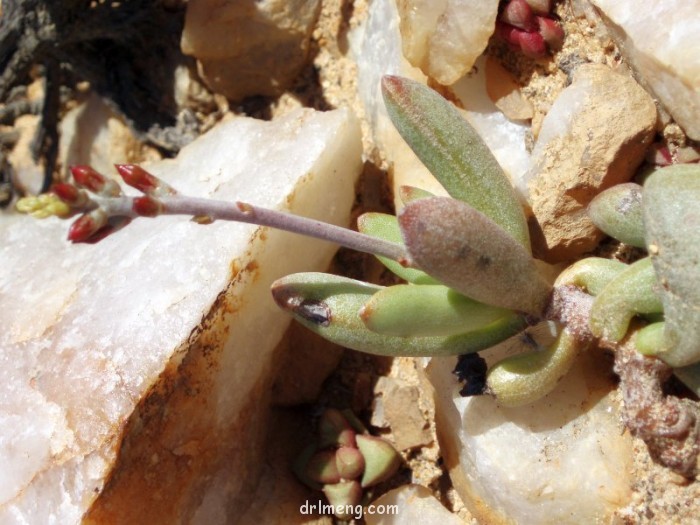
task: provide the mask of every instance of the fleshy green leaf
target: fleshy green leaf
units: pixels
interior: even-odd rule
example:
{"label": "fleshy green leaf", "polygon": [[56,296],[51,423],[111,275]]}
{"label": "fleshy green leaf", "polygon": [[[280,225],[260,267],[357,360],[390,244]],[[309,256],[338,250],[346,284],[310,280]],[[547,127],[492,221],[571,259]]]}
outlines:
{"label": "fleshy green leaf", "polygon": [[647,246],[660,284],[659,292],[663,303],[665,316],[664,349],[658,356],[674,367],[685,366],[700,361],[700,284],[699,273],[700,251],[700,164],[667,166],[652,173],[645,183],[643,193],[643,204]]}
{"label": "fleshy green leaf", "polygon": [[361,310],[360,316],[369,329],[378,333],[407,337],[412,336],[445,336],[454,335],[482,328],[507,315],[509,311],[504,309],[483,304],[468,298],[442,285],[396,285],[384,289],[374,294]]}
{"label": "fleshy green leaf", "polygon": [[552,288],[540,274],[532,257],[520,244],[507,234],[493,221],[466,203],[446,197],[435,197],[411,202],[399,213],[399,223],[408,253],[420,268],[449,287],[471,298],[483,303],[540,316]]}
{"label": "fleshy green leaf", "polygon": [[635,347],[641,354],[657,356],[660,351],[663,351],[664,345],[663,346],[665,323],[663,322],[656,322],[648,325],[638,331],[635,338]]}
{"label": "fleshy green leaf", "polygon": [[559,381],[570,369],[583,345],[579,343],[568,331],[562,330],[553,344],[547,349],[543,351],[535,351],[506,358],[495,364],[489,371],[487,375],[487,389],[490,394],[494,395],[500,404],[509,407],[521,406],[536,401],[553,390]]}
{"label": "fleshy green leaf", "polygon": [[588,214],[595,225],[606,234],[626,244],[637,247],[645,247],[644,229],[642,213],[642,187],[634,183],[627,183],[614,186],[604,191],[595,197],[588,206]]}
{"label": "fleshy green leaf", "polygon": [[490,218],[513,237],[527,250],[531,249],[527,224],[522,207],[508,178],[480,136],[460,114],[455,107],[433,90],[418,82],[394,76],[385,76],[382,81],[382,91],[389,116],[397,130],[423,163],[443,186],[451,196],[467,203]]}
{"label": "fleshy green leaf", "polygon": [[637,314],[643,314],[658,313],[663,311],[661,301],[655,291],[656,283],[656,277],[650,258],[644,258],[630,265],[616,276],[599,294],[596,298],[591,309],[590,322],[591,332],[597,337],[601,337],[609,341],[618,342],[625,336],[632,318]]}
{"label": "fleshy green leaf", "polygon": [[555,286],[571,284],[583,289],[591,295],[596,296],[621,272],[629,266],[624,263],[616,260],[592,257],[581,260],[568,267],[556,279]]}
{"label": "fleshy green leaf", "polygon": [[[398,220],[395,216],[386,214],[372,212],[361,215],[358,219],[358,229],[361,233],[389,241],[403,244],[400,230]],[[382,256],[376,257],[393,273],[399,277],[409,282],[417,284],[438,284],[438,281],[434,279],[422,271],[412,268],[403,267],[399,262]]]}
{"label": "fleshy green leaf", "polygon": [[[506,339],[524,328],[525,322],[521,317],[511,314],[479,330],[449,337],[403,337],[382,335],[369,330],[360,319],[359,311],[372,295],[384,288],[343,277],[319,273],[303,273],[286,276],[272,284],[272,295],[280,307],[294,316],[297,321],[328,340],[349,348],[376,355],[403,356],[417,357],[422,356],[457,355],[481,350]],[[428,315],[424,322],[431,322]]]}

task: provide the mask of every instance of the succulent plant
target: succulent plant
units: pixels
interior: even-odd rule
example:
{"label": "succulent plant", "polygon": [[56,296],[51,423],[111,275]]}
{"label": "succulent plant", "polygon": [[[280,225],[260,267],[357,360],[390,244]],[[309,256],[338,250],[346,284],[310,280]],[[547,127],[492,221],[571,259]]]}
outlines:
{"label": "succulent plant", "polygon": [[311,443],[302,451],[294,465],[294,470],[298,478],[310,488],[323,491],[328,501],[333,507],[339,519],[351,517],[355,508],[360,505],[363,497],[363,491],[388,479],[396,473],[401,463],[401,457],[391,444],[381,438],[369,435],[366,430],[350,411],[342,411],[335,409],[326,409],[320,417],[317,440]]}
{"label": "succulent plant", "polygon": [[[388,113],[400,134],[451,196],[438,197],[418,188],[403,187],[400,192],[404,205],[397,216],[373,213],[359,217],[357,232],[243,203],[222,202],[183,196],[138,166],[116,166],[125,182],[145,193],[140,197],[123,196],[118,186],[88,167],[73,167],[75,184],[58,184],[53,190],[80,218],[70,227],[69,240],[92,243],[139,216],[185,214],[204,224],[218,219],[250,222],[311,235],[375,255],[406,284],[384,287],[323,273],[303,273],[286,276],[272,285],[272,296],[279,306],[312,331],[343,346],[369,353],[396,356],[473,355],[461,358],[456,373],[466,383],[463,394],[491,394],[505,407],[532,403],[552,390],[573,364],[578,354],[595,342],[616,352],[616,363],[626,404],[628,426],[646,440],[656,458],[685,475],[693,475],[700,443],[697,405],[662,396],[661,383],[672,371],[699,395],[700,391],[700,291],[696,278],[700,251],[700,166],[675,164],[655,171],[643,186],[623,185],[604,191],[590,206],[590,216],[602,230],[623,242],[646,249],[650,255],[632,264],[592,257],[578,261],[560,274],[553,284],[545,278],[532,254],[526,217],[508,179],[485,144],[454,107],[425,85],[390,75],[382,80],[382,89]],[[487,369],[475,354],[543,322],[548,324],[553,342],[546,346],[533,341],[531,351],[506,358]],[[22,201],[20,205],[40,216],[56,208],[53,200],[44,207],[37,201]],[[312,462],[320,467],[317,482],[337,477],[337,472],[326,471],[327,453]],[[328,489],[336,497],[355,497],[357,490],[352,483]],[[674,422],[659,416],[665,406],[678,415]],[[630,369],[644,370],[648,381],[635,381]],[[350,440],[343,447],[363,446]]]}
{"label": "succulent plant", "polygon": [[564,38],[564,31],[558,21],[552,18],[551,3],[547,0],[507,0],[502,3],[497,23],[496,34],[514,49],[519,51],[529,58],[541,58],[547,55],[547,51],[555,51],[561,49]]}

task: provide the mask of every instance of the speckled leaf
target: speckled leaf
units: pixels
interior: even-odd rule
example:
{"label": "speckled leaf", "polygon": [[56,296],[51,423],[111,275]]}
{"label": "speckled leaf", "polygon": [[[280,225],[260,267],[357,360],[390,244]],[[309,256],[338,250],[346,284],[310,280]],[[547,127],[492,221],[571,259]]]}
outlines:
{"label": "speckled leaf", "polygon": [[[399,226],[398,220],[395,216],[381,213],[365,213],[358,218],[358,229],[361,233],[393,242],[399,243],[403,243]],[[438,281],[434,279],[425,273],[417,269],[404,267],[397,261],[381,256],[376,256],[388,269],[401,278],[409,282],[417,284],[438,284]]]}
{"label": "speckled leaf", "polygon": [[445,196],[415,201],[408,204],[399,215],[399,223],[409,255],[423,270],[449,287],[479,302],[536,315],[541,314],[551,288],[538,271],[533,258],[520,244],[507,234],[493,221],[466,203]]}
{"label": "speckled leaf", "polygon": [[[360,319],[359,312],[372,295],[384,288],[343,277],[320,273],[301,273],[287,276],[272,284],[272,294],[278,305],[291,314],[303,325],[327,339],[343,346],[371,354],[397,356],[423,356],[456,355],[482,350],[511,336],[524,327],[524,320],[512,313],[482,329],[454,336],[440,337],[403,337],[382,335],[369,330]],[[431,322],[427,315],[425,322]]]}
{"label": "speckled leaf", "polygon": [[507,315],[509,311],[504,309],[483,304],[466,297],[442,285],[396,285],[384,289],[374,294],[361,310],[360,316],[370,330],[387,335],[406,336],[444,336],[453,335],[482,328]]}
{"label": "speckled leaf", "polygon": [[490,218],[520,243],[526,250],[530,251],[529,233],[522,207],[510,182],[493,155],[478,134],[450,103],[433,90],[418,82],[394,76],[384,76],[382,83],[382,91],[389,116],[400,134],[420,159],[451,196],[467,203]]}
{"label": "speckled leaf", "polygon": [[685,366],[700,361],[700,165],[695,164],[669,166],[656,171],[645,182],[643,196],[643,206],[647,245],[656,273],[661,284],[660,291],[665,313],[665,349],[659,356],[673,366]]}
{"label": "speckled leaf", "polygon": [[645,314],[658,313],[662,311],[661,300],[656,292],[656,277],[650,258],[644,258],[629,266],[615,277],[600,293],[596,298],[591,309],[590,320],[590,327],[593,335],[614,342],[618,342],[625,336],[632,318],[637,314]]}
{"label": "speckled leaf", "polygon": [[604,191],[595,197],[588,206],[588,214],[595,225],[605,233],[626,244],[637,247],[645,247],[644,228],[642,214],[642,187],[634,183],[618,184]]}

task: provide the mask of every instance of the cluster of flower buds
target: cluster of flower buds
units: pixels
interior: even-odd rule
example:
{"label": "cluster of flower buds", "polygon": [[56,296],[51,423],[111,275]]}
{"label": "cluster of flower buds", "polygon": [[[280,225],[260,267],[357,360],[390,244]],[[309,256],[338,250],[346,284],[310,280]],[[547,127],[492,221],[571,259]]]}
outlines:
{"label": "cluster of flower buds", "polygon": [[71,226],[68,233],[68,240],[75,243],[94,243],[129,223],[136,216],[153,217],[164,212],[164,205],[160,198],[177,196],[175,190],[158,178],[136,165],[123,164],[115,166],[124,182],[144,193],[142,196],[132,197],[124,195],[120,186],[116,181],[105,176],[88,166],[74,166],[70,168],[75,183],[64,182],[53,185],[51,193],[20,199],[17,205],[18,210],[40,218],[51,216],[67,217],[80,214]]}
{"label": "cluster of flower buds", "polygon": [[401,460],[397,451],[385,440],[369,435],[364,427],[350,411],[346,410],[327,409],[320,418],[317,441],[307,446],[296,461],[294,469],[297,476],[303,483],[315,490],[322,490],[335,511],[338,518],[348,518],[352,508],[362,503],[363,490],[388,479],[396,473],[400,465]]}
{"label": "cluster of flower buds", "polygon": [[532,58],[540,58],[545,56],[548,50],[553,51],[561,48],[564,37],[564,32],[561,26],[551,15],[551,0],[507,0],[502,7],[498,18],[496,30],[497,34],[515,49],[519,50],[526,56]]}

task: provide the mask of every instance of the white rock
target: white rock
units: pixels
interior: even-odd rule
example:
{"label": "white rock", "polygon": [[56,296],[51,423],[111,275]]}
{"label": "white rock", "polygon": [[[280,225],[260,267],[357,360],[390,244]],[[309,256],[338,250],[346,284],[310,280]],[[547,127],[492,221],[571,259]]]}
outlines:
{"label": "white rock", "polygon": [[371,503],[364,515],[367,525],[412,525],[416,524],[427,525],[460,525],[464,523],[460,518],[450,512],[434,497],[429,489],[420,485],[405,485],[390,491]]}
{"label": "white rock", "polygon": [[530,154],[527,149],[526,143],[530,128],[529,123],[509,120],[497,107],[488,95],[486,87],[486,61],[484,57],[480,57],[476,63],[476,70],[458,81],[452,86],[454,93],[459,97],[464,109],[464,115],[469,122],[477,131],[489,148],[514,185],[524,202],[527,196],[526,175],[531,168]]}
{"label": "white rock", "polygon": [[631,495],[631,438],[623,432],[603,356],[585,354],[577,362],[571,372],[564,377],[553,392],[532,405],[509,409],[502,407],[491,397],[461,398],[452,370],[456,360],[447,358],[433,358],[425,370],[435,390],[436,421],[440,445],[454,485],[468,509],[481,523],[563,524],[608,523],[613,512],[629,502]]}
{"label": "white rock", "polygon": [[101,173],[110,173],[114,172],[113,164],[118,163],[123,163],[126,159],[139,158],[142,145],[121,118],[112,111],[98,95],[94,94],[89,97],[87,101],[68,112],[59,125],[60,132],[59,151],[59,164],[63,167],[67,176],[68,167],[77,164],[88,164]]}
{"label": "white rock", "polygon": [[444,85],[451,85],[469,71],[486,47],[494,30],[499,1],[493,0],[398,0],[397,5],[401,21],[400,27],[403,53],[412,65],[419,67],[427,75]]}
{"label": "white rock", "polygon": [[[65,240],[68,222],[51,219],[40,221],[15,214],[0,215],[0,301],[0,482],[0,523],[77,523],[86,512],[91,520],[107,523],[229,523],[231,514],[246,505],[244,490],[255,482],[261,430],[265,417],[274,348],[289,320],[274,304],[267,289],[274,279],[294,271],[324,269],[336,247],[291,234],[227,222],[201,226],[179,216],[137,221],[95,245],[69,245]],[[236,199],[346,224],[354,197],[353,183],[362,165],[358,122],[345,110],[322,113],[302,109],[275,123],[242,118],[225,122],[182,150],[177,159],[155,163],[148,168],[185,193],[231,200]]]}
{"label": "white rock", "polygon": [[237,99],[254,95],[278,95],[292,83],[309,58],[310,38],[321,8],[321,0],[258,0],[254,2],[236,2],[213,0],[189,0],[181,44],[183,52],[198,59],[201,74],[211,89],[231,99]]}
{"label": "white rock", "polygon": [[674,0],[659,2],[652,0],[590,0],[602,13],[609,27],[642,80],[655,94],[692,139],[700,141],[700,36],[700,2],[696,0]]}

